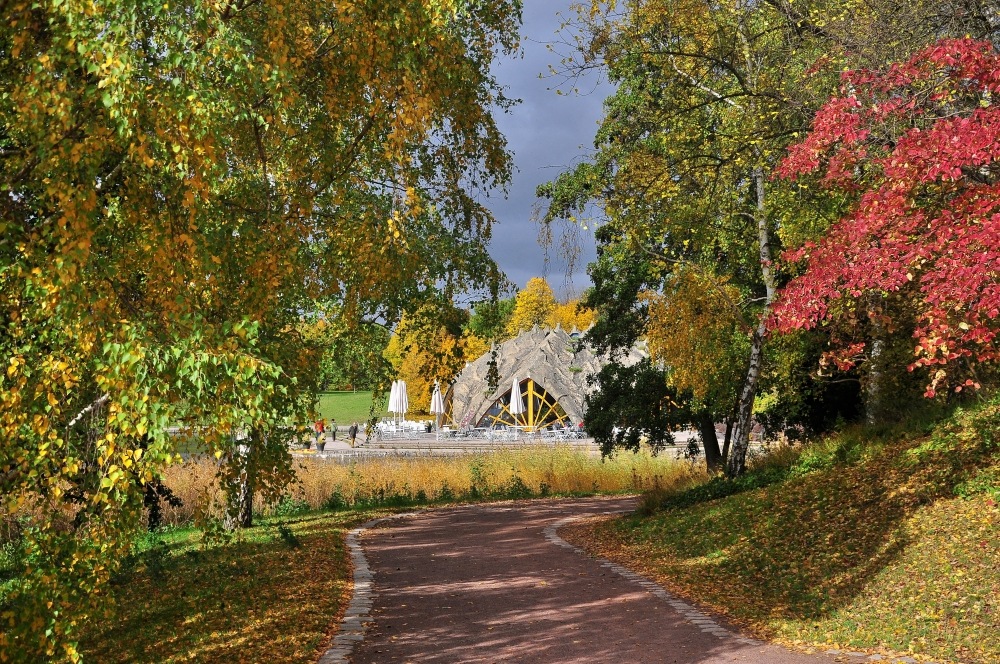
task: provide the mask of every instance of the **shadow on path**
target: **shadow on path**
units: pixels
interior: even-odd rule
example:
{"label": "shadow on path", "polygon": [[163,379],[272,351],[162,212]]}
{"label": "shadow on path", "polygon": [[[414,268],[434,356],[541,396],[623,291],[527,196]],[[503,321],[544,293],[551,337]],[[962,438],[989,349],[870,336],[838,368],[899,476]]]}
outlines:
{"label": "shadow on path", "polygon": [[375,595],[368,629],[349,659],[356,663],[415,662],[670,662],[682,663],[749,662],[789,664],[836,661],[828,655],[806,655],[755,642],[730,631],[639,578],[626,578],[607,565],[546,539],[546,528],[570,517],[632,509],[635,499],[589,499],[534,501],[434,510],[386,522],[362,535],[362,543],[374,576]]}

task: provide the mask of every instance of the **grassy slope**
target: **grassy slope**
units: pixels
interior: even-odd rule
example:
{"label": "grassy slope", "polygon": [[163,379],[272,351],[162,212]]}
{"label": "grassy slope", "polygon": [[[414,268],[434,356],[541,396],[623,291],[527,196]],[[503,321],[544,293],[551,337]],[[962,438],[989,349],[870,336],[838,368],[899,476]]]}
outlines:
{"label": "grassy slope", "polygon": [[801,454],[789,454],[760,468],[739,487],[718,480],[694,490],[662,497],[667,507],[648,515],[578,527],[566,535],[601,555],[628,563],[688,597],[716,609],[760,635],[804,647],[846,647],[890,654],[917,653],[936,659],[969,662],[1000,662],[1000,495],[1000,450],[992,438],[1000,419],[1000,407],[992,404],[973,413],[962,414],[930,436],[876,443],[845,434]]}

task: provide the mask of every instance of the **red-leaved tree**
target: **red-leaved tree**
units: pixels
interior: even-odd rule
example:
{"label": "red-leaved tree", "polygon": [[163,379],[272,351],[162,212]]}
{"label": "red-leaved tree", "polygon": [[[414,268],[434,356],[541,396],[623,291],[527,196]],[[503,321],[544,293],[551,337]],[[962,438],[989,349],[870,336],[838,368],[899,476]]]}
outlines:
{"label": "red-leaved tree", "polygon": [[[997,337],[1000,322],[1000,55],[992,43],[967,39],[943,40],[884,71],[850,71],[843,75],[841,94],[820,109],[805,140],[792,147],[777,173],[790,179],[814,173],[821,185],[846,193],[853,202],[849,213],[831,226],[822,239],[784,254],[785,261],[804,263],[804,271],[781,290],[770,327],[778,331],[813,327],[880,297],[901,295],[909,303],[916,342],[911,368],[928,366],[931,376],[926,394],[930,397],[946,386],[976,386],[975,365],[1000,359]],[[849,367],[862,345],[854,342],[842,348],[838,361],[842,368]]]}

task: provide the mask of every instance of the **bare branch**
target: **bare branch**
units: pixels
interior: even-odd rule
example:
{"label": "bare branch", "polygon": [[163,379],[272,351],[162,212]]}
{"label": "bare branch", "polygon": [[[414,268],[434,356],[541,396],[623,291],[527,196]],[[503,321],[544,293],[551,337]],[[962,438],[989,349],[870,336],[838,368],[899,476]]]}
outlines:
{"label": "bare branch", "polygon": [[92,403],[79,412],[67,425],[67,430],[71,429],[74,426],[85,416],[100,407],[109,400],[110,396],[108,393],[102,395]]}

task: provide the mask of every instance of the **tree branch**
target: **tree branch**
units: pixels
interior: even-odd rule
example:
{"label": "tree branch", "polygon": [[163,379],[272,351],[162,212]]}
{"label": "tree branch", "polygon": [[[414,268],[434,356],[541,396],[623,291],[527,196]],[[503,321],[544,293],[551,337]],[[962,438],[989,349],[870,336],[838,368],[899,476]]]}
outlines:
{"label": "tree branch", "polygon": [[71,429],[74,426],[85,416],[100,407],[109,400],[110,396],[108,393],[105,393],[78,413],[67,425],[67,430]]}
{"label": "tree branch", "polygon": [[736,108],[743,110],[743,106],[736,102],[731,98],[716,91],[703,84],[690,74],[681,70],[677,64],[673,55],[670,55],[669,58],[672,66],[676,73],[683,78],[687,79],[690,84],[695,87],[723,102],[728,104]]}

